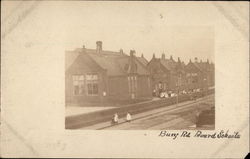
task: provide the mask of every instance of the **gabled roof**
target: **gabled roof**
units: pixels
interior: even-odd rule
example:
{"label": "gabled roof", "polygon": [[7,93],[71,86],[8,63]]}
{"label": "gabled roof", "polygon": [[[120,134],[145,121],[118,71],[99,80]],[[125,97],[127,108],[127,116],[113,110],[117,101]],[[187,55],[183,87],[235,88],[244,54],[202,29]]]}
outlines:
{"label": "gabled roof", "polygon": [[196,62],[194,63],[196,67],[197,67],[204,72],[212,71],[213,69],[213,65],[210,64],[206,62]]}
{"label": "gabled roof", "polygon": [[190,72],[194,72],[198,71],[203,72],[203,71],[197,64],[197,63],[190,62],[186,65],[185,70],[189,72],[192,71]]}
{"label": "gabled roof", "polygon": [[172,61],[174,60],[166,59],[160,59],[160,63],[166,68],[171,71],[173,71],[174,70],[176,66],[176,62]]}
{"label": "gabled roof", "polygon": [[106,70],[107,70],[107,74],[110,75],[124,75],[126,73],[119,65],[118,60],[117,62],[117,57],[113,56],[103,55],[99,55],[95,53],[89,54],[89,56],[102,68]]}
{"label": "gabled roof", "polygon": [[150,73],[147,69],[146,65],[142,64],[138,59],[139,58],[135,58],[135,62],[137,66],[137,73],[141,75],[150,75]]}
{"label": "gabled roof", "polygon": [[99,54],[102,55],[117,56],[129,56],[123,53],[111,51],[105,50],[101,50],[101,53],[97,53],[96,50],[97,49],[89,49],[83,48],[85,49],[81,48],[77,48],[76,51],[78,51],[82,52],[82,51],[86,53],[96,54],[99,55]]}
{"label": "gabled roof", "polygon": [[[77,54],[78,54],[77,56],[73,62],[65,71],[66,74],[82,74],[84,72],[88,73],[89,72],[96,72],[94,73],[101,72],[105,72],[105,69],[104,69],[97,64],[89,55],[78,52]],[[65,59],[66,61],[68,60],[66,59]]]}
{"label": "gabled roof", "polygon": [[145,66],[147,66],[148,62],[144,57],[137,57],[137,60],[143,64]]}
{"label": "gabled roof", "polygon": [[69,68],[74,62],[78,56],[79,54],[79,52],[75,51],[66,51],[65,54],[65,70],[68,70]]}
{"label": "gabled roof", "polygon": [[[72,57],[68,56],[64,58],[67,58],[67,59],[65,63],[67,69],[73,64],[76,59],[80,58],[79,54],[82,56],[86,55],[87,56],[93,60],[100,68],[107,71],[107,75],[111,76],[115,76],[126,75],[132,72],[130,72],[125,68],[131,65],[131,57],[127,55],[124,53],[119,52],[107,51],[102,50],[101,53],[97,53],[95,49],[91,49],[79,48],[81,49],[77,49],[74,51],[68,52],[68,54],[73,53]],[[144,65],[134,56],[134,62],[136,66],[136,73],[140,75],[149,75],[149,73]],[[69,61],[68,61],[68,57],[70,57]]]}

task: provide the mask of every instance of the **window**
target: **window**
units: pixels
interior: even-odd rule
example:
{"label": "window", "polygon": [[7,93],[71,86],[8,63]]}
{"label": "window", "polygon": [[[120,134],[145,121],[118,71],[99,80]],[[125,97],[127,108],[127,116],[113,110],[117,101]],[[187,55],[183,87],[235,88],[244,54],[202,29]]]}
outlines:
{"label": "window", "polygon": [[130,77],[128,77],[128,84],[129,94],[131,91],[131,84]]}
{"label": "window", "polygon": [[158,88],[161,89],[163,89],[163,86],[161,82],[158,83]]}
{"label": "window", "polygon": [[131,82],[131,92],[134,92],[134,80],[133,75],[131,78],[130,76]]}
{"label": "window", "polygon": [[98,95],[98,75],[96,74],[90,74],[86,75],[87,90],[87,94],[90,95]]}
{"label": "window", "polygon": [[191,79],[193,79],[192,83],[198,83],[198,77],[196,76]]}
{"label": "window", "polygon": [[181,77],[178,77],[177,80],[177,86],[181,86],[182,84],[182,82]]}
{"label": "window", "polygon": [[148,88],[150,88],[150,78],[148,76]]}
{"label": "window", "polygon": [[137,78],[138,77],[134,76],[134,91],[138,90],[137,89]]}
{"label": "window", "polygon": [[128,79],[128,83],[129,93],[131,93],[136,92],[137,86],[137,77],[135,76],[129,76]]}
{"label": "window", "polygon": [[86,76],[86,80],[90,81],[93,80],[98,80],[98,75],[96,74],[87,74]]}
{"label": "window", "polygon": [[163,83],[163,90],[166,90],[166,83]]}
{"label": "window", "polygon": [[84,90],[84,75],[74,75],[72,76],[73,80],[73,91],[74,95],[83,95],[85,91]]}

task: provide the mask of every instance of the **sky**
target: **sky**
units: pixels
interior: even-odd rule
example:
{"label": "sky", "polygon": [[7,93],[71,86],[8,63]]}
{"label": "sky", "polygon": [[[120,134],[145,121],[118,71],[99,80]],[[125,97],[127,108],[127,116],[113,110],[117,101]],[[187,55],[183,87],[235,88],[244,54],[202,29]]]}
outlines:
{"label": "sky", "polygon": [[[86,48],[96,48],[96,41],[103,41],[103,50],[118,51],[122,48],[127,55],[131,49],[135,50],[137,56],[141,56],[142,52],[148,61],[152,58],[153,53],[159,58],[163,52],[169,58],[171,54],[175,60],[179,57],[185,62],[198,57],[198,59],[214,61],[214,29],[212,23],[208,23],[211,18],[209,5],[202,3],[205,5],[191,5],[187,3],[169,2],[170,3],[162,2],[136,2],[84,2],[80,1],[68,2],[67,1],[51,2],[41,2],[23,22],[29,31],[26,35],[32,39],[28,43],[45,44],[52,46],[56,45],[65,50],[71,50],[82,47],[84,44]],[[11,11],[15,9],[14,5],[10,5],[11,9],[7,10]],[[203,21],[204,17],[206,20],[205,24]]]}
{"label": "sky", "polygon": [[166,5],[161,6],[152,3],[140,5],[132,5],[128,4],[123,6],[117,3],[118,4],[113,4],[97,5],[93,4],[89,5],[77,5],[67,6],[65,10],[69,9],[67,17],[71,21],[67,21],[65,25],[69,25],[67,29],[71,30],[73,27],[78,31],[74,32],[68,32],[67,36],[71,39],[75,39],[74,41],[70,41],[67,49],[74,49],[74,47],[80,47],[83,45],[88,48],[95,48],[95,43],[98,39],[103,42],[103,49],[108,50],[117,51],[122,48],[127,54],[132,49],[136,50],[136,55],[139,56],[143,53],[145,57],[149,60],[152,58],[152,54],[155,53],[156,57],[161,57],[161,53],[165,53],[167,58],[172,54],[175,60],[179,57],[186,62],[190,59],[197,57],[204,60],[208,59],[213,61],[214,55],[214,32],[213,27],[209,25],[205,26],[202,26],[194,24],[190,20],[189,24],[181,25],[171,24],[171,21],[168,21],[168,17],[172,15],[166,10],[170,7]]}

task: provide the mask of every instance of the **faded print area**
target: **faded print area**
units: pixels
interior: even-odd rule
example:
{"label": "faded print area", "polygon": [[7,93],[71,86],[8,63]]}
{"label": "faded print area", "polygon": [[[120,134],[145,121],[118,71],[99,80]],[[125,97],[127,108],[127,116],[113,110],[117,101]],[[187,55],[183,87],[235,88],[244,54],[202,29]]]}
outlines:
{"label": "faded print area", "polygon": [[176,57],[163,52],[159,58],[153,52],[151,59],[146,59],[143,53],[138,53],[133,49],[127,53],[121,49],[118,51],[108,51],[108,49],[103,49],[103,41],[96,41],[96,48],[89,49],[84,45],[81,47],[65,52],[65,96],[66,108],[65,129],[92,129],[96,130],[107,129],[130,130],[140,130],[149,129],[153,130],[172,129],[214,129],[215,123],[214,71],[215,67],[213,62],[206,59],[199,59],[196,57],[187,56],[183,58],[188,58],[188,62],[185,63],[180,57]]}
{"label": "faded print area", "polygon": [[[249,100],[248,64],[249,54],[249,3],[245,2],[131,2],[120,2],[42,1],[38,3],[31,1],[3,1],[2,14],[2,39],[1,100],[1,157],[50,157],[54,156],[77,157],[120,157],[180,158],[184,157],[197,158],[201,157],[214,158],[222,157],[229,158],[233,156],[240,158],[248,153],[249,142],[249,114],[248,110]],[[222,131],[231,133],[239,132],[240,138],[235,139],[217,138],[217,139],[194,137],[198,129],[204,134],[220,133]],[[204,63],[208,61],[211,66],[216,67],[215,88],[209,82],[209,75],[205,79],[206,72],[198,63]],[[161,132],[176,133],[191,132],[191,139],[179,138],[175,140],[168,137],[160,137]],[[178,65],[178,56],[185,70],[178,75],[179,67],[171,67],[171,63]],[[142,55],[148,62],[146,68],[138,62]],[[101,41],[101,50],[97,52],[97,41]],[[214,124],[214,100],[215,102],[216,120]],[[115,60],[110,59],[113,51]],[[130,63],[130,51],[133,55]],[[164,52],[166,61],[162,60]],[[117,70],[123,74],[117,75]],[[75,147],[81,147],[80,152]],[[121,48],[124,56],[120,53]],[[147,76],[145,69],[149,72]],[[171,131],[177,129],[181,131]],[[186,149],[181,149],[185,145]]]}

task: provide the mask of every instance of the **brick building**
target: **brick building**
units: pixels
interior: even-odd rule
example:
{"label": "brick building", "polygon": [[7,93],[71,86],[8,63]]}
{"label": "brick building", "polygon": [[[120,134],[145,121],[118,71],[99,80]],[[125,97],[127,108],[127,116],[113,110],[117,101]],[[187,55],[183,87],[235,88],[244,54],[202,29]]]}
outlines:
{"label": "brick building", "polygon": [[179,57],[178,60],[179,61],[175,61],[171,55],[169,59],[166,58],[164,53],[163,53],[161,58],[156,58],[154,54],[153,57],[148,64],[147,67],[151,74],[152,78],[152,82],[153,88],[152,86],[152,91],[155,91],[157,95],[158,94],[162,92],[176,92],[178,87],[179,91],[180,90],[184,89],[185,81],[185,74],[184,67],[185,65],[183,61],[182,63]]}
{"label": "brick building", "polygon": [[213,63],[209,63],[209,60],[208,60],[205,62],[204,63],[201,59],[200,62],[197,62],[197,66],[205,73],[204,77],[205,76],[206,85],[209,87],[214,86],[214,79],[215,81],[214,77],[215,79],[214,65]]}
{"label": "brick building", "polygon": [[136,57],[134,49],[130,51],[130,55],[125,54],[121,49],[119,52],[108,51],[102,50],[102,41],[96,41],[96,49],[88,49],[84,47],[76,49],[72,51],[66,51],[65,60],[65,89],[66,103],[69,104],[73,103],[78,104],[86,102],[91,102],[118,101],[122,101],[134,99],[144,99],[151,98],[151,85],[150,74],[146,67],[141,58]]}
{"label": "brick building", "polygon": [[206,89],[210,87],[214,86],[214,64],[208,62],[202,62],[201,60],[199,63],[197,58],[195,58],[195,63],[190,60],[187,66],[179,57],[177,61],[175,61],[171,55],[169,59],[166,59],[165,54],[164,55],[163,53],[161,58],[156,58],[154,54],[153,57],[149,62],[147,65],[148,70],[150,71],[152,82],[152,92],[156,92],[156,96],[157,95],[162,92],[179,92],[184,90],[187,91],[193,91],[197,89]]}
{"label": "brick building", "polygon": [[188,64],[186,65],[185,69],[187,81],[187,89],[191,90],[196,89],[203,89],[201,90],[207,89],[210,87],[214,86],[214,65],[213,63],[209,63],[208,59],[207,62],[201,62],[203,61],[198,62],[198,60],[196,57],[194,62],[192,62],[190,58],[190,60]]}

